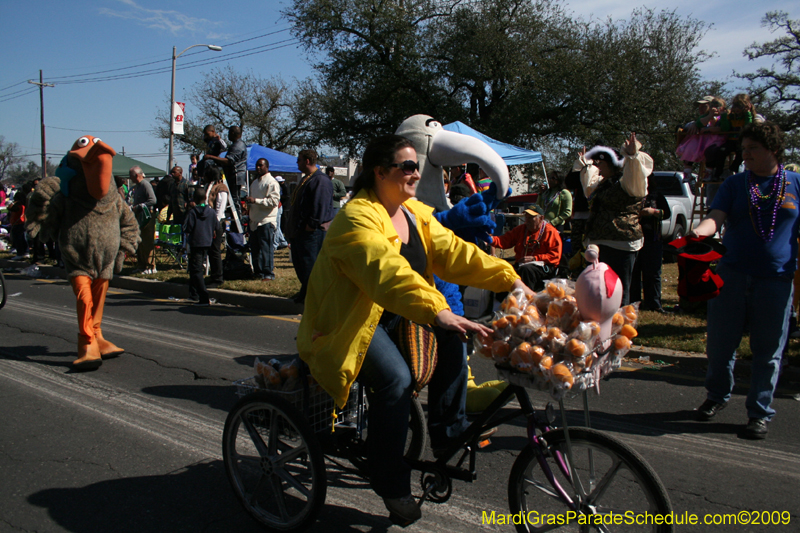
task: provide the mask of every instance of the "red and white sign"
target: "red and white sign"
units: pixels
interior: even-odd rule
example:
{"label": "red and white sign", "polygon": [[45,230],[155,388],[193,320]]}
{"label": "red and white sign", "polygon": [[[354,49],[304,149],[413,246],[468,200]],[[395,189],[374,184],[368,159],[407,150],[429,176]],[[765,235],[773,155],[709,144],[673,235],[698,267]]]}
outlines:
{"label": "red and white sign", "polygon": [[174,102],[174,104],[171,115],[171,130],[173,134],[182,135],[184,134],[184,115],[185,103],[179,102]]}

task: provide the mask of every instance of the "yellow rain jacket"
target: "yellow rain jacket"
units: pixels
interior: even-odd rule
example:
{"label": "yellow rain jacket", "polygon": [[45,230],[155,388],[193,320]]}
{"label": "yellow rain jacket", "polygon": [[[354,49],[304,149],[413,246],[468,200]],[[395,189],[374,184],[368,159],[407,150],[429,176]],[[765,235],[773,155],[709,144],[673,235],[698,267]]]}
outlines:
{"label": "yellow rain jacket", "polygon": [[331,225],[310,277],[303,315],[298,332],[297,345],[300,356],[309,366],[313,376],[341,408],[345,404],[352,384],[358,375],[366,352],[384,309],[422,324],[433,324],[437,313],[449,307],[444,297],[434,286],[433,274],[453,283],[487,289],[497,292],[508,291],[518,276],[507,262],[486,254],[475,245],[462,240],[440,224],[432,215],[432,208],[413,199],[402,205],[415,224],[426,252],[427,260],[424,276],[418,275],[400,254],[401,241],[386,210],[372,191],[362,190],[340,212]]}

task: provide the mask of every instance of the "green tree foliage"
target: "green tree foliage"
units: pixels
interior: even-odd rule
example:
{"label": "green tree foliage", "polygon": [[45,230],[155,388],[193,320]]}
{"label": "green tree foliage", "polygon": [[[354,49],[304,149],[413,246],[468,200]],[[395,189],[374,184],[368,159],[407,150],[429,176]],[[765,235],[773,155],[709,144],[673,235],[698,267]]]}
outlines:
{"label": "green tree foliage", "polygon": [[404,118],[417,113],[429,114],[446,123],[458,119],[497,139],[527,147],[548,146],[563,152],[599,140],[617,146],[630,131],[637,131],[661,165],[674,160],[674,128],[692,118],[692,103],[700,94],[698,66],[708,56],[696,48],[708,27],[705,23],[667,11],[635,10],[628,20],[581,21],[567,14],[559,0],[485,0],[480,2],[417,0],[295,0],[286,15],[294,24],[294,34],[306,44],[309,53],[320,58],[315,66],[322,76],[319,84],[308,89],[316,104],[314,118],[331,145],[355,153],[374,135],[393,131]]}
{"label": "green tree foliage", "polygon": [[[302,100],[304,94],[300,86],[294,87],[277,77],[266,79],[257,76],[251,72],[241,73],[228,66],[204,74],[203,80],[195,84],[187,98],[188,103],[184,126],[184,135],[175,137],[180,149],[198,152],[205,151],[202,132],[206,124],[213,124],[221,137],[226,138],[228,127],[241,126],[243,130],[243,139],[246,144],[255,143],[277,150],[302,147],[315,143],[317,139],[303,113],[307,106]],[[157,115],[156,135],[165,139],[169,138],[167,103]]]}
{"label": "green tree foliage", "polygon": [[446,118],[458,116],[458,109],[450,93],[439,78],[426,52],[430,46],[428,35],[433,31],[432,25],[446,19],[461,0],[436,1],[432,0],[295,0],[284,14],[294,25],[293,33],[304,43],[310,55],[324,57],[315,66],[320,75],[317,84],[306,84],[307,93],[313,103],[309,117],[325,135],[328,143],[353,155],[371,138],[379,134],[393,132],[402,120],[413,114],[424,113]]}
{"label": "green tree foliage", "polygon": [[[608,20],[603,24],[587,28],[583,64],[589,66],[593,73],[594,83],[589,82],[583,99],[589,112],[580,125],[590,134],[621,144],[627,132],[635,131],[647,141],[650,153],[657,159],[667,159],[667,154],[674,151],[673,129],[691,116],[692,104],[697,98],[700,86],[697,65],[708,57],[696,48],[707,27],[702,21],[679,17],[674,11],[635,10],[629,20],[616,22]],[[584,135],[582,140],[588,140],[589,136]]]}
{"label": "green tree foliage", "polygon": [[[42,177],[41,166],[34,162],[18,158],[15,162],[12,167],[7,170],[3,181],[8,185],[20,186],[29,181]],[[48,160],[46,161],[47,169],[47,176],[54,176],[57,167]]]}
{"label": "green tree foliage", "polygon": [[760,44],[754,43],[744,50],[744,55],[750,59],[770,58],[776,62],[778,66],[764,67],[753,73],[737,74],[739,78],[747,80],[749,84],[748,90],[758,110],[770,120],[777,122],[785,132],[800,128],[800,19],[790,20],[786,12],[774,11],[766,14],[762,21],[762,26],[768,26],[772,32],[783,30],[786,34],[774,40]]}
{"label": "green tree foliage", "polygon": [[574,100],[567,94],[580,76],[569,68],[575,61],[582,28],[568,17],[559,5],[548,0],[533,2],[526,0],[495,0],[487,2],[459,6],[450,16],[435,25],[431,55],[439,79],[444,83],[459,109],[457,118],[498,139],[528,145],[533,138],[545,134],[570,132],[577,122],[573,110]]}

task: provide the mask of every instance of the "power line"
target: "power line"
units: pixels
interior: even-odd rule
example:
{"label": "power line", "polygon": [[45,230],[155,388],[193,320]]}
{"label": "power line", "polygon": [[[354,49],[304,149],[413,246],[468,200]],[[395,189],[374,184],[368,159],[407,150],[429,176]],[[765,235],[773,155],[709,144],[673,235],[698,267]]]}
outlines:
{"label": "power line", "polygon": [[[151,65],[170,62],[170,58],[165,58],[160,60],[144,62],[129,66],[80,74],[59,76],[50,78],[49,82],[63,83],[74,78],[78,78],[113,72],[119,72]],[[232,47],[243,43],[289,31],[292,28],[285,28],[265,33],[252,37],[224,44],[225,47]],[[137,73],[130,73],[130,77],[135,77],[159,74],[164,72],[164,70],[156,69],[149,71],[144,71]],[[0,89],[0,93],[21,85],[25,84],[28,80],[23,80]],[[256,50],[253,48],[236,52],[230,55],[216,60],[229,59],[234,59],[240,57],[232,55]],[[113,81],[117,77],[110,77],[109,79],[87,80],[80,80],[70,81],[74,83],[76,82],[85,83],[96,81]],[[3,98],[19,94],[22,95],[24,90],[0,96],[0,102],[7,101]],[[204,52],[204,50],[198,50],[185,54],[188,56],[199,54]],[[284,40],[262,46],[266,47],[288,42]],[[190,67],[182,66],[177,69],[181,70]],[[131,79],[126,77],[121,77],[117,79]],[[274,49],[279,49],[286,46],[280,46]]]}
{"label": "power line", "polygon": [[149,133],[153,130],[98,130],[90,128],[74,129],[76,128],[66,128],[51,126],[47,128],[67,131],[86,132],[109,133]]}
{"label": "power line", "polygon": [[164,59],[125,67],[94,72],[82,74],[64,76],[52,78],[49,78],[49,81],[61,84],[64,83],[69,83],[64,81],[70,78],[75,78],[83,76],[87,76],[106,73],[111,72],[115,72],[161,63],[168,62],[172,60],[168,58],[169,59]]}
{"label": "power line", "polygon": [[3,95],[2,94],[2,98],[10,97],[11,96],[25,92],[29,90],[30,88],[31,87],[26,87],[24,88],[14,92]]}
{"label": "power line", "polygon": [[[132,69],[155,64],[171,62],[171,58],[165,58],[165,59],[148,62],[130,66],[87,73],[50,78],[49,81],[54,82],[67,83],[65,80],[72,78],[79,78],[85,76],[93,76],[95,75]],[[227,44],[224,46],[234,46],[246,42],[284,32],[289,30],[288,27],[287,29],[279,30],[271,32],[247,39],[242,40]],[[186,53],[187,56],[195,55],[203,52],[206,50],[197,50],[197,51]]]}
{"label": "power line", "polygon": [[11,88],[27,83],[27,80],[23,80],[23,81],[11,85],[1,89],[0,88],[0,92],[4,91]]}
{"label": "power line", "polygon": [[[176,68],[176,70],[184,70],[219,62],[231,60],[280,49],[285,47],[292,46],[300,42],[298,39],[292,38],[232,53],[226,56],[209,58],[192,62],[186,63]],[[61,85],[69,84],[90,83],[131,79],[167,73],[171,71],[171,66],[157,69],[147,70],[139,72],[78,80],[56,82]]]}
{"label": "power line", "polygon": [[32,88],[26,92],[23,93],[16,96],[13,96],[8,98],[0,99],[0,103],[1,103],[21,97],[38,91],[38,89],[36,88]]}

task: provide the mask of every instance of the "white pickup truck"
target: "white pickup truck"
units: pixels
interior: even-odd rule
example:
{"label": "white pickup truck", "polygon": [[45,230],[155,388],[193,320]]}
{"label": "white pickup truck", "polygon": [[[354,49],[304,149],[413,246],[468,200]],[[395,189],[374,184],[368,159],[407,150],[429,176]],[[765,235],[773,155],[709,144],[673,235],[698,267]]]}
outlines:
{"label": "white pickup truck", "polygon": [[[662,227],[662,237],[665,244],[682,237],[688,232],[695,197],[689,184],[683,182],[683,172],[657,171],[654,176],[658,190],[665,196],[671,211],[670,219],[663,222]],[[696,216],[694,220],[694,228],[700,221],[700,217]]]}

